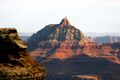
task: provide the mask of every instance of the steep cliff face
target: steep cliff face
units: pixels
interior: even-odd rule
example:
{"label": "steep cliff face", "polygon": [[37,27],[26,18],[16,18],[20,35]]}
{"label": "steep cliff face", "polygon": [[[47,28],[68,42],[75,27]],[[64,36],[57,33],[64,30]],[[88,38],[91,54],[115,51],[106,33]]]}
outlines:
{"label": "steep cliff face", "polygon": [[19,37],[18,38],[17,30],[13,28],[0,28],[0,80],[15,80],[20,79],[18,80],[25,79],[35,79],[44,80],[45,72],[45,70],[43,66],[39,64],[36,63],[32,58],[26,51],[27,46],[23,43]]}
{"label": "steep cliff face", "polygon": [[[61,51],[58,53],[71,53],[68,55],[72,55],[73,54],[73,50],[78,49],[78,47],[80,51],[80,42],[84,37],[83,33],[78,29],[71,25],[67,18],[66,17],[58,24],[52,24],[48,25],[44,28],[31,36],[28,40],[27,43],[28,47],[28,51],[33,51],[34,53],[36,52],[40,52],[37,54],[44,54],[44,53],[48,55],[53,54],[51,53],[55,53],[59,51]],[[77,54],[79,53],[74,53]]]}

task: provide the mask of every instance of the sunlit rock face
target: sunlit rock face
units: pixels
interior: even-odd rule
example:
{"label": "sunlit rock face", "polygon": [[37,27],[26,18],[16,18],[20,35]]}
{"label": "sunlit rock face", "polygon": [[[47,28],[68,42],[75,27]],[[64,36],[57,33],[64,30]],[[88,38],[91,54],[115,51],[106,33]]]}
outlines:
{"label": "sunlit rock face", "polygon": [[46,26],[42,29],[40,30],[36,33],[31,36],[27,41],[28,49],[26,50],[30,51],[32,56],[34,57],[38,57],[53,58],[64,59],[68,58],[82,54],[86,54],[93,57],[94,55],[94,57],[108,56],[115,55],[119,56],[119,54],[120,50],[118,48],[116,51],[115,46],[120,46],[117,43],[113,45],[108,43],[98,44],[98,43],[91,40],[92,39],[87,39],[81,31],[73,26],[70,22],[66,17],[64,18],[63,18],[59,24],[51,24]]}
{"label": "sunlit rock face", "polygon": [[35,79],[44,80],[45,72],[45,70],[43,66],[39,64],[36,63],[32,58],[26,51],[27,46],[24,43],[19,37],[17,33],[17,30],[14,28],[0,28],[0,80],[16,80],[20,79],[18,80],[25,79]]}
{"label": "sunlit rock face", "polygon": [[28,48],[27,50],[32,52],[31,56],[40,56],[44,57],[46,56],[50,58],[58,58],[63,59],[65,58],[74,56],[84,53],[88,55],[94,56],[103,54],[107,54],[109,55],[112,49],[111,45],[109,45],[105,44],[101,45],[97,43],[92,41],[92,40],[85,38],[83,33],[78,29],[71,25],[68,19],[65,16],[64,20],[63,18],[59,24],[51,24],[44,27],[46,28],[41,29],[41,30],[34,34],[29,38],[27,42]]}
{"label": "sunlit rock face", "polygon": [[[28,51],[33,51],[34,54],[31,55],[36,55],[38,56],[43,55],[41,56],[45,55],[48,56],[48,54],[51,58],[55,57],[62,58],[71,57],[71,56],[80,54],[81,50],[80,41],[85,38],[83,33],[78,29],[71,25],[68,19],[66,17],[58,24],[51,24],[44,27],[46,28],[41,29],[41,30],[34,34],[28,39],[27,43],[28,47]],[[64,53],[66,54],[61,54]],[[52,57],[51,55],[52,53]]]}
{"label": "sunlit rock face", "polygon": [[[27,42],[28,48],[27,50],[31,52],[31,55],[35,58],[37,62],[42,63],[44,64],[47,70],[47,75],[46,80],[58,80],[56,79],[63,80],[71,80],[72,76],[77,75],[82,75],[93,74],[97,75],[100,74],[104,72],[108,75],[106,79],[111,80],[111,76],[118,76],[119,74],[119,66],[120,62],[118,57],[114,56],[113,57],[114,51],[113,47],[111,47],[111,44],[107,44],[107,43],[101,45],[96,42],[93,42],[92,40],[85,38],[83,33],[78,29],[71,25],[68,19],[66,18],[65,18],[58,24],[51,24],[44,27],[46,28],[41,29],[41,30],[34,34],[29,38]],[[115,80],[119,80],[119,76],[118,79],[112,79]],[[93,80],[98,78],[96,77],[97,78],[93,78]],[[77,79],[79,80],[80,78],[78,77]],[[112,51],[112,56],[111,53],[111,49]],[[118,74],[115,73],[118,72]],[[111,72],[113,73],[110,73]],[[106,75],[105,76],[106,78]]]}

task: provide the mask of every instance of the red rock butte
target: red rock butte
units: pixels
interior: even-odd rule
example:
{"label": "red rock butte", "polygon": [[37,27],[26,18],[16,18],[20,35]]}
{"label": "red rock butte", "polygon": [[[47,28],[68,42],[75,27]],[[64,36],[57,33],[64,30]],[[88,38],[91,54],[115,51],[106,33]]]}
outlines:
{"label": "red rock butte", "polygon": [[[37,56],[45,57],[49,58],[53,58],[64,59],[79,55],[84,54],[91,56],[97,57],[101,55],[110,55],[108,56],[115,54],[110,52],[114,52],[111,46],[109,45],[104,45],[104,44],[102,45],[98,44],[98,43],[86,38],[82,32],[71,24],[70,23],[66,16],[65,18],[63,18],[59,24],[51,24],[46,26],[42,29],[36,33],[31,36],[28,40],[27,43],[28,47],[28,51],[30,51],[32,56],[36,57]],[[117,55],[119,54],[117,53],[116,53]]]}

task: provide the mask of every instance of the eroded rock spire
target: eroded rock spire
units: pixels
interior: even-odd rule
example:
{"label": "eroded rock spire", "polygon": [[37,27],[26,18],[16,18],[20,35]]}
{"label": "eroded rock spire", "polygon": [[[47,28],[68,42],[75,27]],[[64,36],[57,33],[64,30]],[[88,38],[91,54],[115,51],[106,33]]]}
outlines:
{"label": "eroded rock spire", "polygon": [[65,19],[64,17],[60,23],[62,25],[71,25],[68,19],[67,18],[66,16]]}

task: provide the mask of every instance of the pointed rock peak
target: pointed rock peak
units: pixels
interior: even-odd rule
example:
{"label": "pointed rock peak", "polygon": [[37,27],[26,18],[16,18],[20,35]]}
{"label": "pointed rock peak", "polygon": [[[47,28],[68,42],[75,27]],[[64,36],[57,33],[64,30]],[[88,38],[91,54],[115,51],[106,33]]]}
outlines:
{"label": "pointed rock peak", "polygon": [[71,25],[68,19],[67,18],[66,16],[65,19],[64,17],[60,23],[60,25]]}

